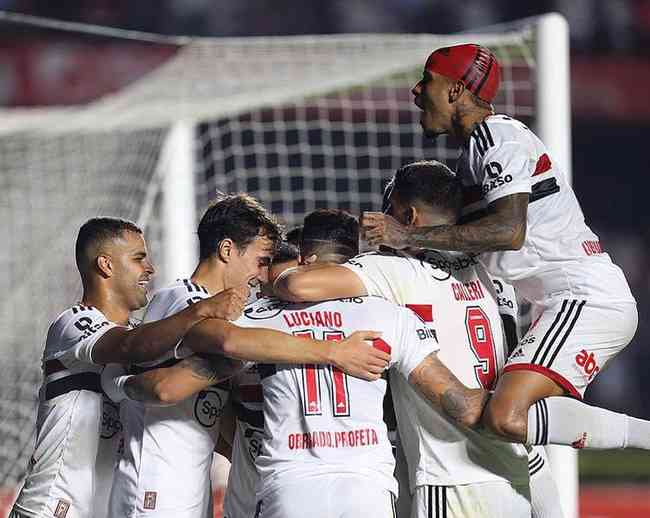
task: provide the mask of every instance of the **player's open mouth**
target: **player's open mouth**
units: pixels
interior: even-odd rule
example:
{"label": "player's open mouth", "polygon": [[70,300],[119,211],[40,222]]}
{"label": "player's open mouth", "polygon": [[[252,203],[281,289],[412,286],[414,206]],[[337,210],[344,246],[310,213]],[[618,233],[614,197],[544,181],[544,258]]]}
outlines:
{"label": "player's open mouth", "polygon": [[138,282],[138,285],[143,288],[147,288],[148,285],[150,281],[150,279],[143,279]]}

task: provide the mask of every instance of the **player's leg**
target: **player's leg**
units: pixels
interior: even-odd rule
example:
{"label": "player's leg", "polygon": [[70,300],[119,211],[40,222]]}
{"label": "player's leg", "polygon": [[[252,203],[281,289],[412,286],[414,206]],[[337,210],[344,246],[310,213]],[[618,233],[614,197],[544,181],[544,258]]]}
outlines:
{"label": "player's leg", "polygon": [[633,335],[637,324],[636,306],[631,304],[608,307],[582,301],[564,300],[546,309],[535,326],[527,333],[511,356],[484,415],[484,425],[492,432],[508,440],[536,445],[557,444],[598,449],[633,447],[650,449],[650,422],[637,419],[586,404],[580,400],[587,386],[608,361],[625,347]]}
{"label": "player's leg", "polygon": [[500,481],[453,486],[418,486],[414,495],[412,507],[411,518],[468,518],[480,516],[506,516],[510,518],[531,518],[530,492],[528,486],[511,486],[508,482]]}
{"label": "player's leg", "polygon": [[532,510],[532,518],[563,518],[564,515],[560,505],[560,498],[557,486],[554,479],[543,447],[537,446],[529,449],[529,465],[530,487]]}

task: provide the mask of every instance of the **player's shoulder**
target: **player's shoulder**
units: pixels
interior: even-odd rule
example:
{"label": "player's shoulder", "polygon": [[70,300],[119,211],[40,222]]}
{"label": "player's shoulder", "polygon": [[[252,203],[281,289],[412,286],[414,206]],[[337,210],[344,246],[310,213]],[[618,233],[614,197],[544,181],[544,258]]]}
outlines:
{"label": "player's shoulder", "polygon": [[61,312],[52,322],[48,330],[46,342],[46,350],[51,347],[62,342],[78,339],[81,336],[88,330],[100,326],[109,325],[110,323],[103,313],[95,307],[78,303]]}
{"label": "player's shoulder", "polygon": [[378,250],[366,252],[358,255],[348,260],[345,264],[363,269],[366,266],[375,266],[379,267],[389,265],[405,265],[409,260],[413,260],[413,257],[402,251],[381,245]]}
{"label": "player's shoulder", "polygon": [[209,293],[206,288],[194,282],[190,279],[178,279],[173,282],[156,290],[152,295],[152,299],[163,299],[185,297],[198,295],[204,297],[208,297]]}
{"label": "player's shoulder", "polygon": [[162,318],[161,315],[165,315],[171,310],[180,304],[181,307],[210,296],[208,290],[204,287],[191,281],[190,279],[178,279],[168,285],[158,289],[152,295],[150,301],[147,307],[145,319],[155,313],[156,318]]}
{"label": "player's shoulder", "polygon": [[509,142],[516,142],[521,140],[530,138],[531,132],[525,124],[518,120],[502,114],[496,114],[488,117],[476,126],[472,132],[470,137],[470,141],[474,146],[479,155],[483,155],[492,148],[498,148],[499,146]]}

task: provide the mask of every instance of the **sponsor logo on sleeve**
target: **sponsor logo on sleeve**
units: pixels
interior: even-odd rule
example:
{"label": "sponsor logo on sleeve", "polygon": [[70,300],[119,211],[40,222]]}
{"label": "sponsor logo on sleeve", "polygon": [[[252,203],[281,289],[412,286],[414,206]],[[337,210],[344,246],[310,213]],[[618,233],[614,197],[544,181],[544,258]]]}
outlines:
{"label": "sponsor logo on sleeve", "polygon": [[489,163],[485,166],[486,180],[483,185],[483,193],[486,194],[508,183],[512,182],[513,178],[511,174],[507,173],[503,176],[503,168],[500,163],[494,161]]}

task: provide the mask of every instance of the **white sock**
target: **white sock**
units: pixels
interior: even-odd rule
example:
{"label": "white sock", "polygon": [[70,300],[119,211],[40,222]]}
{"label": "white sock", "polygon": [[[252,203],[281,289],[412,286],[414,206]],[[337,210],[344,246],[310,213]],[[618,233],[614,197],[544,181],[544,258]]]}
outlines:
{"label": "white sock", "polygon": [[548,444],[569,445],[575,448],[606,449],[632,447],[650,449],[650,422],[629,417],[625,415],[589,405],[570,397],[550,397],[539,401],[530,407],[528,414],[527,445],[544,445]]}
{"label": "white sock", "polygon": [[536,446],[531,448],[528,455],[529,465],[530,484],[532,511],[532,518],[564,518],[560,503],[560,496],[554,479],[548,461],[544,448],[540,446]]}

